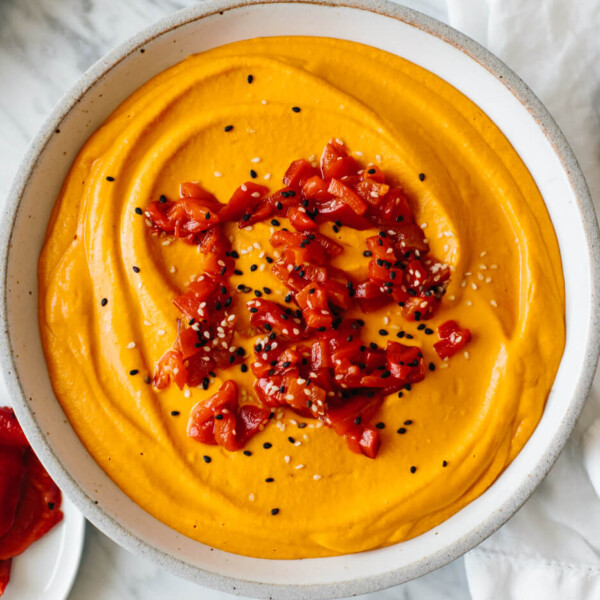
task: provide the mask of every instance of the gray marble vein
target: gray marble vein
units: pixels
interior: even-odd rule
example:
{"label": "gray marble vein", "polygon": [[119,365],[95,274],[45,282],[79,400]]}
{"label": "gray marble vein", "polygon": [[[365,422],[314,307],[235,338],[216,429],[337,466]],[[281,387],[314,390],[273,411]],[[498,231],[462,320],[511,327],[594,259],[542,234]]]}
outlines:
{"label": "gray marble vein", "polygon": [[[174,11],[196,3],[188,0],[0,0],[0,155],[0,203],[6,196],[12,179],[29,142],[52,107],[86,69],[107,52],[145,26]],[[86,542],[80,571],[71,594],[71,600],[162,600],[166,598],[216,600],[233,598],[227,594],[210,591],[171,575],[153,564],[122,549],[88,523]],[[444,568],[424,577],[393,589],[360,597],[369,600],[461,600],[469,597],[462,560],[457,560]],[[442,20],[446,19],[445,0],[411,0],[403,3]]]}

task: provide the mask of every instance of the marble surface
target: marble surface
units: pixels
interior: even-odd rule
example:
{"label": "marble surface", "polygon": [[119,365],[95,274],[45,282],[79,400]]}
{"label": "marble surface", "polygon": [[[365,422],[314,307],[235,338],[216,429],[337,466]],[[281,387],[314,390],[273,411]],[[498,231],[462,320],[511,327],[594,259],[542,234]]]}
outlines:
{"label": "marble surface", "polygon": [[[82,73],[108,51],[141,29],[168,14],[195,3],[187,0],[0,0],[0,147],[0,204],[7,195],[11,181],[28,144],[45,117],[64,92],[68,90]],[[216,600],[234,598],[227,594],[210,591],[171,575],[153,564],[122,549],[88,523],[86,540],[80,571],[70,596],[71,600],[161,600],[165,598]],[[433,573],[398,587],[361,597],[371,600],[455,600],[470,598],[463,563],[460,559]],[[448,19],[444,0],[404,0],[405,4],[442,20]]]}

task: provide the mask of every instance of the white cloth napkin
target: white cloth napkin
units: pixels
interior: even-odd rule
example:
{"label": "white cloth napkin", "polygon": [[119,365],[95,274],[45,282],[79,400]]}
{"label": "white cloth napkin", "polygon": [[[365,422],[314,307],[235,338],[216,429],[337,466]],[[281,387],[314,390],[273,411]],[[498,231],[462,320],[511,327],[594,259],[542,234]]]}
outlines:
{"label": "white cloth napkin", "polygon": [[[501,529],[464,558],[472,600],[583,600],[600,598],[600,378],[597,374],[594,386],[572,438],[551,473],[517,515]],[[570,142],[584,171],[598,211],[600,199],[600,3],[596,0],[448,0],[449,23],[486,46],[509,65],[538,95],[556,119]]]}

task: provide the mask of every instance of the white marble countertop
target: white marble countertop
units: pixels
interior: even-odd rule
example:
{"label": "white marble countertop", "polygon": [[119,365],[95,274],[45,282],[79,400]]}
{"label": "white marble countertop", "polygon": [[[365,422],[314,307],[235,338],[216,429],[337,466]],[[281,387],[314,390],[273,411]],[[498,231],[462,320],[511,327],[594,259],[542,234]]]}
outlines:
{"label": "white marble countertop", "polygon": [[[0,202],[7,195],[11,181],[28,144],[45,117],[63,93],[69,89],[83,72],[108,51],[144,27],[164,16],[196,2],[186,0],[0,0],[0,147]],[[210,591],[171,575],[153,564],[122,549],[88,523],[86,541],[80,570],[70,596],[71,600],[136,600],[162,600],[166,598],[216,600],[234,598],[227,594]],[[436,599],[455,600],[469,598],[462,558],[445,567],[419,579],[389,590],[364,596],[370,600],[431,600]],[[442,20],[446,19],[445,0],[404,0],[406,4]]]}

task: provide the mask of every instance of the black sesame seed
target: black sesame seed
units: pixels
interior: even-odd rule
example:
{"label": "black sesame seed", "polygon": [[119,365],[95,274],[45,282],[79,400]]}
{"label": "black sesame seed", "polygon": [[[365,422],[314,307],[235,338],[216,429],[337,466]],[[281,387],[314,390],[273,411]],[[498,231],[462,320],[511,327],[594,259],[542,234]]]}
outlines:
{"label": "black sesame seed", "polygon": [[139,215],[142,215],[143,213],[142,209],[138,207],[135,208],[135,213]]}
{"label": "black sesame seed", "polygon": [[412,339],[415,337],[411,334],[407,333],[405,335],[406,339]]}
{"label": "black sesame seed", "polygon": [[293,437],[289,436],[288,439],[289,442],[293,444],[295,443],[295,439]]}
{"label": "black sesame seed", "polygon": [[376,169],[372,168],[371,168],[366,172],[369,174],[374,174],[376,173]]}
{"label": "black sesame seed", "polygon": [[271,289],[267,287],[263,287],[263,292],[268,295],[272,293],[272,291]]}
{"label": "black sesame seed", "polygon": [[234,272],[234,274],[239,276],[243,275],[243,271],[242,271],[239,269],[235,269]]}
{"label": "black sesame seed", "polygon": [[251,216],[250,213],[247,213],[243,215],[242,219],[245,223],[246,222],[250,219]]}
{"label": "black sesame seed", "polygon": [[402,427],[400,427],[397,431],[398,434],[405,434],[407,432],[406,428]]}
{"label": "black sesame seed", "polygon": [[297,423],[299,424],[297,425],[299,429],[303,429],[307,427],[307,424],[303,422],[299,422],[301,423]]}
{"label": "black sesame seed", "polygon": [[372,342],[370,343],[370,347],[372,350],[376,350],[378,347],[378,345],[376,343]]}
{"label": "black sesame seed", "polygon": [[265,482],[270,483],[270,482],[274,482],[274,478],[270,477],[269,477],[265,479]]}
{"label": "black sesame seed", "polygon": [[280,222],[276,219],[272,219],[271,222],[271,226],[272,224],[275,228],[276,227],[280,226]]}
{"label": "black sesame seed", "polygon": [[251,178],[256,178],[257,176],[257,174],[255,170],[251,169],[249,173]]}
{"label": "black sesame seed", "polygon": [[132,269],[134,273],[139,273],[140,271],[139,267],[136,266],[132,266]]}
{"label": "black sesame seed", "polygon": [[426,326],[424,325],[426,324],[421,324],[416,328],[419,330],[424,330]]}
{"label": "black sesame seed", "polygon": [[406,384],[404,387],[405,390],[407,391],[411,391],[412,387],[411,388],[411,384]]}
{"label": "black sesame seed", "polygon": [[381,378],[389,378],[391,376],[391,372],[388,370],[384,370],[381,375]]}
{"label": "black sesame seed", "polygon": [[257,270],[258,268],[259,267],[255,264],[252,264],[250,268],[250,271],[253,272]]}
{"label": "black sesame seed", "polygon": [[243,453],[246,456],[251,456],[252,454],[252,452],[248,450],[244,450]]}
{"label": "black sesame seed", "polygon": [[233,125],[229,125],[224,128],[225,133],[226,132],[228,132],[234,129]]}
{"label": "black sesame seed", "polygon": [[335,224],[332,228],[335,233],[339,233],[339,229]]}
{"label": "black sesame seed", "polygon": [[384,329],[380,329],[379,332],[380,335],[382,336],[386,336],[388,335],[388,331]]}
{"label": "black sesame seed", "polygon": [[253,79],[253,75],[249,74],[247,77],[247,81],[250,85],[252,83],[254,78]]}
{"label": "black sesame seed", "polygon": [[376,428],[379,429],[384,429],[385,427],[385,423],[381,422],[380,422],[376,424]]}
{"label": "black sesame seed", "polygon": [[258,309],[254,307],[252,307],[248,310],[251,311],[249,312],[253,314],[258,312]]}
{"label": "black sesame seed", "polygon": [[180,415],[180,411],[174,410],[170,412],[170,415],[173,416],[178,416]]}
{"label": "black sesame seed", "polygon": [[108,303],[108,299],[106,298],[102,298],[101,302],[101,306],[103,307],[107,305]]}
{"label": "black sesame seed", "polygon": [[447,462],[445,459],[442,463],[442,466],[445,467],[449,464]]}
{"label": "black sesame seed", "polygon": [[129,374],[133,376],[138,374],[139,372],[139,370],[137,369],[134,369],[130,370]]}
{"label": "black sesame seed", "polygon": [[420,173],[419,176],[418,175],[420,181],[424,181],[425,179],[425,175],[424,173]]}
{"label": "black sesame seed", "polygon": [[204,462],[208,464],[209,463],[212,461],[211,457],[207,455],[204,455],[203,458]]}
{"label": "black sesame seed", "polygon": [[268,255],[265,259],[268,264],[269,262],[269,264],[273,263],[273,259],[270,257]]}
{"label": "black sesame seed", "polygon": [[411,420],[405,420],[404,423],[404,425],[408,425],[406,426],[413,424],[413,421]]}
{"label": "black sesame seed", "polygon": [[115,178],[111,176],[107,176],[106,179],[107,181],[111,182],[115,181]]}
{"label": "black sesame seed", "polygon": [[403,392],[398,392],[397,396],[398,398],[402,398],[403,396]]}
{"label": "black sesame seed", "polygon": [[417,468],[415,466],[411,466],[410,468],[410,472],[414,474],[416,472]]}
{"label": "black sesame seed", "polygon": [[224,417],[223,414],[217,414],[215,417],[216,420],[223,420]]}
{"label": "black sesame seed", "polygon": [[268,442],[266,442],[263,444],[263,448],[266,449],[270,449],[272,446],[272,444]]}
{"label": "black sesame seed", "polygon": [[434,363],[432,362],[430,362],[428,367],[430,371],[435,371],[436,368]]}
{"label": "black sesame seed", "polygon": [[262,292],[259,290],[254,290],[254,293],[256,297],[262,297]]}
{"label": "black sesame seed", "polygon": [[427,335],[431,335],[435,332],[430,328],[425,328],[424,333]]}
{"label": "black sesame seed", "polygon": [[275,516],[276,515],[279,513],[279,508],[274,508],[272,509],[271,510],[271,515]]}
{"label": "black sesame seed", "polygon": [[47,505],[49,509],[49,510],[53,510],[55,506],[55,503],[53,502],[48,502]]}
{"label": "black sesame seed", "polygon": [[298,113],[302,110],[300,109],[302,108],[296,106],[292,107],[292,111],[296,113]]}
{"label": "black sesame seed", "polygon": [[360,425],[362,420],[360,416],[359,416],[357,417],[356,417],[354,421],[355,425]]}
{"label": "black sesame seed", "polygon": [[365,257],[370,257],[372,256],[372,252],[368,250],[366,251],[364,251],[363,254]]}

